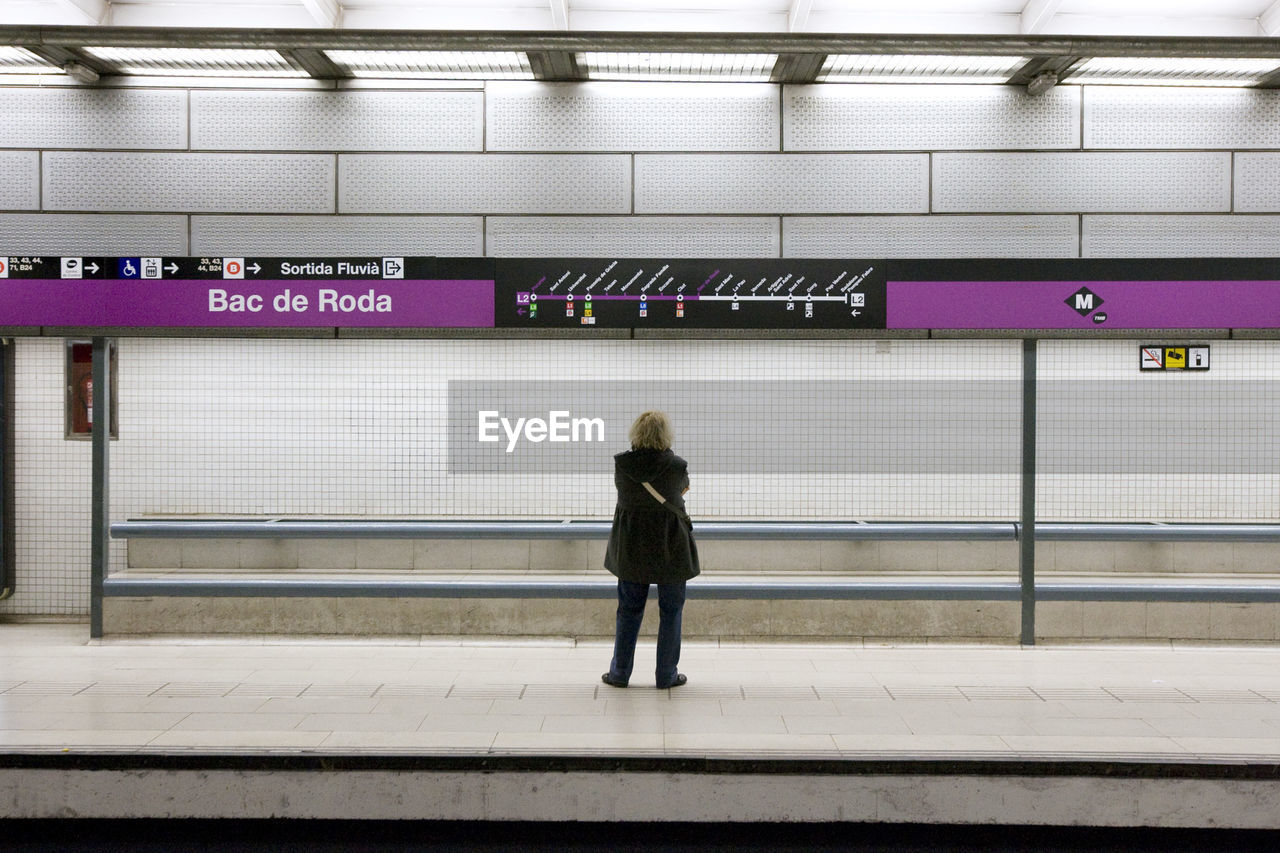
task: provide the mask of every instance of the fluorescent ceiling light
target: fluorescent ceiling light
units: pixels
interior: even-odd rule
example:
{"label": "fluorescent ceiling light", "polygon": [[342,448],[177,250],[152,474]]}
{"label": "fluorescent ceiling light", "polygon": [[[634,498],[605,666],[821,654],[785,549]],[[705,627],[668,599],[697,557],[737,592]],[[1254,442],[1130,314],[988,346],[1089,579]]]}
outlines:
{"label": "fluorescent ceiling light", "polygon": [[518,51],[388,51],[366,50],[327,50],[326,54],[334,63],[344,68],[355,77],[405,78],[418,79],[502,79],[533,80],[534,76],[526,54]]}
{"label": "fluorescent ceiling light", "polygon": [[768,82],[777,60],[776,54],[626,53],[585,52],[578,55],[579,62],[585,69],[589,78],[595,80],[702,81]]}
{"label": "fluorescent ceiling light", "polygon": [[833,55],[828,58],[816,80],[827,82],[859,82],[902,83],[919,82],[942,83],[1004,83],[1027,62],[1026,58],[1018,56],[951,56],[929,55]]}
{"label": "fluorescent ceiling light", "polygon": [[83,52],[112,65],[118,73],[136,75],[220,77],[306,77],[306,72],[291,65],[275,50],[243,49],[135,48],[85,47]]}
{"label": "fluorescent ceiling light", "polygon": [[44,73],[58,73],[60,69],[22,48],[14,47],[0,47],[0,74],[9,73],[21,74]]}
{"label": "fluorescent ceiling light", "polygon": [[1280,59],[1189,58],[1119,58],[1095,57],[1085,61],[1068,75],[1066,82],[1077,83],[1106,83],[1140,85],[1251,86],[1280,67]]}

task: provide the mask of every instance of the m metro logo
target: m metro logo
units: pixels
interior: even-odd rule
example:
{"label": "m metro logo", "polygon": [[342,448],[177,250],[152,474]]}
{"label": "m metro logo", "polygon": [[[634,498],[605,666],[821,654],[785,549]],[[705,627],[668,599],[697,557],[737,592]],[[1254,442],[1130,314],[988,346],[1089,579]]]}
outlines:
{"label": "m metro logo", "polygon": [[1083,317],[1088,317],[1105,302],[1098,295],[1086,287],[1082,286],[1065,300],[1065,303]]}

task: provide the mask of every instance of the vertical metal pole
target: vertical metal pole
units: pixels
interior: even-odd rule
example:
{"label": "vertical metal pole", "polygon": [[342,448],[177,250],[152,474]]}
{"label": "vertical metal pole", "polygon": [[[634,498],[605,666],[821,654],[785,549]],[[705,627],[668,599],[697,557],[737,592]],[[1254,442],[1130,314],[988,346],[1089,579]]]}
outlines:
{"label": "vertical metal pole", "polygon": [[90,633],[92,638],[103,637],[103,592],[109,557],[109,463],[111,400],[110,339],[95,336],[92,343],[92,413],[93,417],[92,438],[92,492]]}
{"label": "vertical metal pole", "polygon": [[1036,407],[1037,340],[1026,338],[1023,342],[1022,377],[1022,439],[1019,573],[1021,589],[1021,627],[1020,640],[1023,645],[1035,645],[1035,525]]}
{"label": "vertical metal pole", "polygon": [[14,441],[13,428],[14,416],[14,368],[13,343],[0,340],[0,600],[12,596],[15,584],[15,538]]}

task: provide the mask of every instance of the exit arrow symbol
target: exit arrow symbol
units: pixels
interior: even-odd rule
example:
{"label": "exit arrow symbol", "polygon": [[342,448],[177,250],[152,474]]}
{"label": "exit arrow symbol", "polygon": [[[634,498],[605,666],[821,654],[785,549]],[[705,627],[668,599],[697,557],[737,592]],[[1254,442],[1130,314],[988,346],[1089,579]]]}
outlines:
{"label": "exit arrow symbol", "polygon": [[517,309],[517,314],[521,316],[525,315],[525,308],[521,307]]}
{"label": "exit arrow symbol", "polygon": [[260,271],[260,267],[255,261],[255,264],[248,268],[251,271],[256,274]]}
{"label": "exit arrow symbol", "polygon": [[96,273],[99,271],[99,267],[96,263],[85,265],[85,269],[92,273]]}
{"label": "exit arrow symbol", "polygon": [[179,268],[177,264],[172,262],[164,269],[172,274],[177,272]]}

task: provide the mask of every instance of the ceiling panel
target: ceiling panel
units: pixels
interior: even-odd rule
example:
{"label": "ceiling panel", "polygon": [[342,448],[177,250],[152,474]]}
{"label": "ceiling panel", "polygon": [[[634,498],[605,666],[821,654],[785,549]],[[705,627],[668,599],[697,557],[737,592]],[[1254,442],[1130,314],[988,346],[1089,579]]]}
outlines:
{"label": "ceiling panel", "polygon": [[579,55],[592,80],[633,80],[688,81],[704,80],[746,82],[768,82],[777,57],[771,54],[595,53],[587,52]]}
{"label": "ceiling panel", "polygon": [[1273,4],[1274,0],[1063,0],[1059,10],[1059,14],[1080,14],[1096,16],[1204,17],[1212,16],[1233,17],[1257,17]]}
{"label": "ceiling panel", "polygon": [[[1055,14],[1049,17],[1039,32],[1059,34],[1262,36],[1257,18],[1272,10],[1275,0],[1062,0]],[[1018,33],[1026,0],[814,0],[802,29],[821,32]],[[568,0],[570,30],[786,32],[791,0]],[[341,26],[348,28],[429,29],[553,29],[550,0],[342,0]],[[318,24],[301,0],[115,0],[107,6],[105,25],[137,26],[312,28]],[[88,24],[92,21],[65,0],[0,0],[0,24]]]}
{"label": "ceiling panel", "polygon": [[356,51],[330,50],[325,53],[335,63],[357,77],[425,79],[503,79],[534,80],[527,54],[521,52],[466,52],[380,51],[372,50]]}
{"label": "ceiling panel", "polygon": [[[955,13],[978,14],[1019,14],[1027,4],[1026,0],[935,0],[905,0],[891,4],[896,10],[911,14],[936,14]],[[813,0],[812,12],[836,11],[843,12],[872,13],[883,12],[887,4],[882,0]]]}
{"label": "ceiling panel", "polygon": [[120,73],[138,75],[163,75],[229,77],[255,76],[266,77],[304,77],[306,72],[291,65],[278,53],[272,50],[207,50],[176,48],[151,48],[139,49],[88,46],[83,51],[93,58],[104,61]]}
{"label": "ceiling panel", "polygon": [[1027,60],[1022,56],[916,56],[886,55],[874,56],[842,55],[829,57],[818,77],[819,81],[840,82],[913,82],[996,83],[1007,81]]}
{"label": "ceiling panel", "polygon": [[[19,53],[0,59],[0,72],[32,74],[63,68],[84,83],[98,75],[217,74],[252,77],[274,74],[309,75],[324,81],[354,77],[473,80],[478,79],[768,80],[804,84],[817,80],[1035,83],[1037,93],[1057,74],[1067,81],[1186,83],[1178,68],[1099,70],[1085,79],[1078,61],[1094,56],[1275,57],[1274,41],[1262,38],[1263,25],[1280,33],[1280,0],[1063,0],[1048,5],[1056,11],[1024,21],[1025,0],[811,0],[794,36],[787,33],[793,0],[566,0],[569,32],[555,30],[554,0],[332,0],[340,10],[335,28],[322,27],[308,10],[316,0],[114,0],[0,0],[0,26],[10,25],[8,47],[29,49],[47,65],[33,70],[30,57]],[[1280,72],[1264,69],[1218,71],[1198,78],[1215,85],[1280,86]],[[180,56],[175,49],[202,47],[272,48],[257,58]],[[86,26],[93,18],[77,11],[77,3],[108,12],[105,26]],[[974,66],[976,55],[1010,54],[992,65]],[[132,53],[93,52],[98,44]],[[463,51],[470,55],[450,57],[430,51]],[[1033,22],[1036,34],[1023,36],[1024,27]],[[33,35],[32,22],[50,25]],[[1235,42],[1214,40],[1221,36],[1245,37]],[[350,52],[335,61],[339,47]]]}
{"label": "ceiling panel", "polygon": [[17,73],[22,74],[55,72],[60,70],[55,66],[24,49],[12,47],[0,47],[0,73]]}

